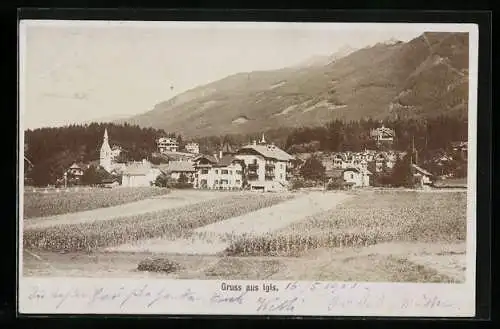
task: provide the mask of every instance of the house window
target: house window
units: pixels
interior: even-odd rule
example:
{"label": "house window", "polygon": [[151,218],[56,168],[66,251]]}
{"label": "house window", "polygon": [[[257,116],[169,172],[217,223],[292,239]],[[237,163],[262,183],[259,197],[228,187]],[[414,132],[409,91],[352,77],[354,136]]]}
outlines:
{"label": "house window", "polygon": [[352,173],[350,173],[350,179],[354,179],[354,174]]}
{"label": "house window", "polygon": [[203,169],[201,173],[204,174],[208,174],[208,169]]}
{"label": "house window", "polygon": [[221,170],[221,173],[224,174],[228,174],[228,170]]}
{"label": "house window", "polygon": [[232,169],[231,171],[230,169],[229,174],[232,175],[233,173]]}
{"label": "house window", "polygon": [[236,172],[237,173],[235,174],[242,175],[242,171],[241,170],[237,170]]}
{"label": "house window", "polygon": [[218,180],[215,180],[215,184],[218,184]]}
{"label": "house window", "polygon": [[242,183],[241,182],[240,180],[236,180],[236,184],[238,185]]}
{"label": "house window", "polygon": [[215,174],[218,174],[218,170],[215,170]]}

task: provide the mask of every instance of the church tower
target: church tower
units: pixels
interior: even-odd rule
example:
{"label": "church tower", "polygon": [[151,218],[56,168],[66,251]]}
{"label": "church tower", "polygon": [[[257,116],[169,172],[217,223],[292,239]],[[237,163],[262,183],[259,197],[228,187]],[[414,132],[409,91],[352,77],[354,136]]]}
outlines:
{"label": "church tower", "polygon": [[105,129],[103,141],[100,152],[100,166],[104,168],[106,171],[110,172],[112,168],[111,164],[112,162],[112,152],[111,148],[109,144],[108,135],[107,129]]}
{"label": "church tower", "polygon": [[260,143],[261,144],[266,144],[266,142],[265,137],[263,132],[262,137]]}

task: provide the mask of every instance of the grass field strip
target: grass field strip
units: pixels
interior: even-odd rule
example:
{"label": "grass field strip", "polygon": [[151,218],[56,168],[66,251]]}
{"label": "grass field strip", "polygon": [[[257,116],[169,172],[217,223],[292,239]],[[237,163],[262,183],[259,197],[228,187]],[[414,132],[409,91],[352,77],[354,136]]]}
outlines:
{"label": "grass field strip", "polygon": [[126,216],[131,216],[181,207],[204,201],[211,200],[231,195],[235,195],[238,193],[197,193],[190,191],[174,191],[169,194],[162,196],[115,206],[59,215],[41,218],[25,219],[23,225],[25,229],[43,228],[58,225],[83,223],[88,222],[102,220],[109,220],[115,218]]}
{"label": "grass field strip", "polygon": [[107,220],[102,220],[66,225],[57,225],[41,228],[33,228],[25,229],[23,233],[23,247],[28,248],[72,252],[85,251],[90,252],[103,248],[162,236],[181,237],[184,232],[189,232],[196,228],[254,211],[262,208],[269,207],[294,197],[292,194],[262,194],[250,196],[242,194],[238,195],[234,194],[219,199],[207,200],[191,205],[137,215],[127,215]]}
{"label": "grass field strip", "polygon": [[314,213],[327,211],[334,208],[340,203],[351,197],[349,194],[333,192],[312,192],[267,208],[264,208],[235,217],[197,228],[190,232],[187,237],[173,240],[164,237],[144,240],[106,249],[110,251],[167,253],[178,254],[197,254],[214,255],[223,252],[230,244],[230,240],[247,235],[257,236],[280,230],[292,224],[300,221]]}

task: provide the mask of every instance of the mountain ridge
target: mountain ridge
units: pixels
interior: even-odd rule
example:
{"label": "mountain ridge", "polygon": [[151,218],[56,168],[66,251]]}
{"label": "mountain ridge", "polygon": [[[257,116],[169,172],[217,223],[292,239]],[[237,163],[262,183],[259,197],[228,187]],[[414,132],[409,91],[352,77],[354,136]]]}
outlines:
{"label": "mountain ridge", "polygon": [[177,132],[194,137],[223,134],[260,132],[278,126],[292,127],[321,125],[329,121],[337,119],[346,121],[364,118],[381,119],[394,117],[399,118],[425,118],[443,114],[455,116],[467,116],[468,78],[468,33],[427,32],[407,42],[392,40],[353,51],[325,64],[292,67],[269,71],[260,71],[237,73],[205,85],[194,88],[158,104],[151,110],[139,115],[118,121]]}

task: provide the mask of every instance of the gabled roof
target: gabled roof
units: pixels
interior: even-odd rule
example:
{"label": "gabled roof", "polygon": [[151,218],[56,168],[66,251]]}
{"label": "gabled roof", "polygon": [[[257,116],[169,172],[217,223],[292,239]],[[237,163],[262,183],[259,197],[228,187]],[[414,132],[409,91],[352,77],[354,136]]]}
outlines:
{"label": "gabled roof", "polygon": [[412,164],[412,168],[413,168],[420,173],[426,176],[432,176],[434,175],[424,169],[414,164]]}
{"label": "gabled roof", "polygon": [[77,164],[76,162],[72,164],[69,168],[70,169],[82,169],[85,167],[81,164]]}
{"label": "gabled roof", "polygon": [[195,161],[195,162],[203,158],[204,159],[205,159],[212,163],[217,163],[217,159],[214,156],[202,154],[200,154],[195,157],[194,157],[193,161]]}
{"label": "gabled roof", "polygon": [[192,163],[187,161],[170,161],[163,169],[162,171],[165,170],[168,172],[194,172],[196,171]]}
{"label": "gabled roof", "polygon": [[218,163],[213,166],[220,167],[226,167],[230,165],[235,161],[239,161],[238,159],[231,155],[224,155],[218,162]]}
{"label": "gabled roof", "polygon": [[143,176],[148,175],[151,169],[151,166],[147,164],[139,163],[135,163],[127,165],[123,171],[123,175],[132,176]]}
{"label": "gabled roof", "polygon": [[341,172],[351,171],[358,172],[359,174],[360,170],[361,169],[355,168],[346,168]]}
{"label": "gabled roof", "polygon": [[385,134],[392,136],[396,135],[395,134],[395,132],[393,129],[383,126],[375,129],[372,129],[371,132],[372,135]]}
{"label": "gabled roof", "polygon": [[338,169],[330,169],[325,171],[325,176],[331,178],[338,178],[342,177],[343,171],[344,170]]}
{"label": "gabled roof", "polygon": [[276,146],[272,145],[255,145],[249,144],[239,149],[237,153],[241,153],[246,151],[251,150],[260,154],[266,158],[270,158],[275,159],[281,161],[289,161],[293,159],[293,156],[282,150]]}

